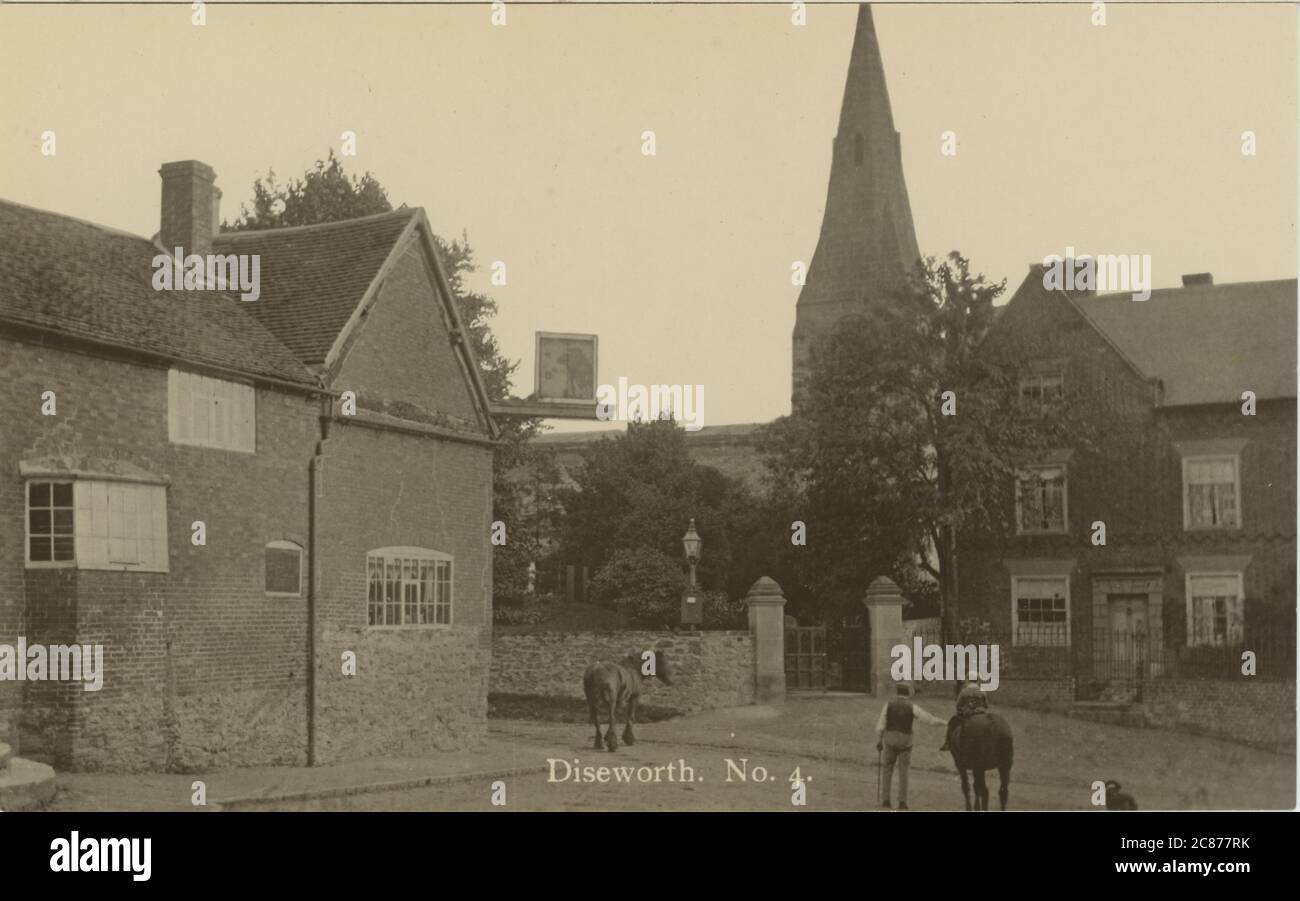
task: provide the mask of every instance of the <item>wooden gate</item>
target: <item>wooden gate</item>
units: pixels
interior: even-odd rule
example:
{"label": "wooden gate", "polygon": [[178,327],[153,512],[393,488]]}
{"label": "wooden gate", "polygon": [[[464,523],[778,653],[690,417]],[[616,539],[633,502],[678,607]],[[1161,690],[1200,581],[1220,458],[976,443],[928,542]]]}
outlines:
{"label": "wooden gate", "polygon": [[811,626],[807,627],[787,626],[785,630],[785,673],[787,690],[826,689],[826,628],[822,626]]}

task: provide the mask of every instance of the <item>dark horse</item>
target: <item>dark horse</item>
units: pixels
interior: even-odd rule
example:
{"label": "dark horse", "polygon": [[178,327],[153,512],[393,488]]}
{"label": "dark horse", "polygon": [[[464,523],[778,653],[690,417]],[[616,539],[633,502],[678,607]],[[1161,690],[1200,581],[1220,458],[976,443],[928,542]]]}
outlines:
{"label": "dark horse", "polygon": [[955,765],[959,772],[967,811],[972,810],[970,788],[967,771],[973,771],[975,787],[975,809],[987,811],[989,807],[989,791],[985,779],[985,770],[997,769],[1000,777],[999,797],[1001,809],[1006,810],[1010,772],[1013,761],[1013,736],[1009,726],[1000,716],[981,711],[964,720],[956,715],[948,723],[948,745]]}
{"label": "dark horse", "polygon": [[[631,654],[617,662],[592,663],[584,672],[583,685],[592,724],[595,728],[594,748],[603,748],[599,717],[600,712],[608,712],[609,729],[603,739],[603,745],[611,752],[618,749],[618,740],[615,733],[617,707],[626,705],[627,715],[622,741],[630,745],[636,743],[633,728],[643,679],[642,672],[642,657],[638,654]],[[654,651],[654,663],[653,676],[670,685],[672,678],[667,659],[661,651]]]}

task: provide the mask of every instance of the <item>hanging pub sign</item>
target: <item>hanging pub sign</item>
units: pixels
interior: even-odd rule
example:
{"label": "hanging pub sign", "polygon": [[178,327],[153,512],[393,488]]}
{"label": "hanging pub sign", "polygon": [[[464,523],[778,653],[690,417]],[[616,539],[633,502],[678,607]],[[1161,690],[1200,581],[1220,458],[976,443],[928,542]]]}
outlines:
{"label": "hanging pub sign", "polygon": [[597,354],[597,335],[539,332],[536,335],[536,400],[594,404],[596,400]]}

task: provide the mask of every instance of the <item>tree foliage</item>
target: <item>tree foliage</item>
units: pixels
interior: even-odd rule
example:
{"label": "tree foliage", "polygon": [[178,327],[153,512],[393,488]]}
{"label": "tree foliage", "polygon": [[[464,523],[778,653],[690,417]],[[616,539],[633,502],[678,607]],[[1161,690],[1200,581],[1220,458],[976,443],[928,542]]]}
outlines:
{"label": "tree foliage", "polygon": [[1063,415],[1027,416],[1019,401],[1020,359],[984,346],[995,319],[994,300],[1004,292],[1005,282],[994,284],[970,272],[968,261],[955,251],[942,261],[927,257],[890,303],[877,304],[870,315],[842,321],[815,357],[807,392],[796,414],[777,422],[770,464],[776,483],[790,485],[809,522],[809,542],[800,573],[826,605],[858,600],[873,577],[888,573],[913,593],[938,592],[946,624],[954,630],[958,619],[955,538],[961,531],[1004,528],[1014,512],[1015,473],[1035,454],[1063,442],[1073,427]]}
{"label": "tree foliage", "polygon": [[705,544],[697,573],[698,583],[705,588],[725,591],[732,597],[740,596],[757,575],[745,545],[750,535],[748,523],[757,505],[751,493],[740,483],[709,467],[696,464],[688,453],[683,429],[670,419],[630,424],[626,433],[597,441],[584,452],[584,464],[573,475],[576,486],[561,491],[559,499],[566,513],[561,524],[559,553],[563,559],[598,568],[620,551],[650,550],[676,562],[680,575],[678,589],[684,586],[685,567],[681,539],[692,517]]}
{"label": "tree foliage", "polygon": [[392,207],[385,190],[370,172],[348,178],[341,163],[330,149],[327,160],[319,160],[301,177],[281,184],[273,169],[254,182],[252,207],[242,203],[240,216],[233,222],[222,223],[222,231],[246,231],[319,224],[363,217],[391,211]]}

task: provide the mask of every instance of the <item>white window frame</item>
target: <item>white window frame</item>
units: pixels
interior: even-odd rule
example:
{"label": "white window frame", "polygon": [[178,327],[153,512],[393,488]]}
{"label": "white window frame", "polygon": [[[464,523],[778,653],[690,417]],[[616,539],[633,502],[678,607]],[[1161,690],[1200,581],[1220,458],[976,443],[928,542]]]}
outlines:
{"label": "white window frame", "polygon": [[[1057,403],[1065,397],[1064,371],[1056,371],[1026,374],[1019,379],[1019,399],[1021,403],[1027,406],[1032,404],[1044,407]],[[1059,384],[1060,392],[1056,397],[1050,400],[1046,399],[1042,389],[1045,382],[1054,382]],[[1025,393],[1026,387],[1037,384],[1039,394],[1037,398],[1027,397]]]}
{"label": "white window frame", "polygon": [[[77,567],[76,541],[76,509],[75,480],[64,478],[45,478],[37,477],[24,480],[23,488],[24,550],[25,569],[57,569]],[[31,556],[31,488],[32,484],[49,484],[51,488],[51,503],[53,499],[53,484],[70,485],[73,490],[72,510],[73,516],[73,556],[71,560],[32,561]]]}
{"label": "white window frame", "polygon": [[[275,540],[266,543],[264,547],[264,589],[267,597],[299,598],[303,597],[303,588],[305,581],[305,554],[303,546],[290,540]],[[277,550],[292,550],[298,552],[299,567],[298,582],[299,590],[295,592],[279,592],[266,589],[265,552],[272,549]]]}
{"label": "white window frame", "polygon": [[1228,629],[1229,633],[1223,645],[1211,643],[1194,643],[1194,599],[1191,587],[1194,578],[1218,578],[1235,579],[1237,586],[1237,598],[1243,632],[1245,627],[1245,607],[1244,574],[1240,571],[1223,571],[1199,570],[1186,572],[1184,579],[1185,612],[1186,620],[1186,647],[1230,647],[1231,622]]}
{"label": "white window frame", "polygon": [[[1185,455],[1181,456],[1182,482],[1183,531],[1204,532],[1214,532],[1240,530],[1244,519],[1244,510],[1241,486],[1241,461],[1239,453],[1218,453]],[[1236,522],[1232,525],[1192,525],[1190,515],[1190,504],[1188,474],[1188,463],[1223,461],[1232,460],[1234,469],[1234,488],[1236,508]]]}
{"label": "white window frame", "polygon": [[[173,368],[168,370],[168,437],[172,444],[222,450],[255,455],[257,442],[257,414],[256,391],[252,384],[207,376],[196,372]],[[207,414],[206,441],[197,438],[195,414],[195,391],[201,392]],[[232,412],[228,420],[223,421],[214,411],[222,403],[228,403]],[[215,436],[219,423],[226,432],[219,442]],[[246,416],[239,415],[244,403],[248,405]]]}
{"label": "white window frame", "polygon": [[[1069,533],[1069,470],[1066,463],[1058,464],[1037,464],[1021,467],[1016,476],[1015,495],[1015,518],[1017,535],[1060,535]],[[1027,529],[1023,527],[1021,493],[1024,479],[1030,472],[1058,469],[1061,471],[1062,485],[1062,522],[1060,528],[1038,529]]]}
{"label": "white window frame", "polygon": [[[1071,616],[1072,612],[1071,595],[1071,579],[1070,575],[1042,574],[1023,574],[1011,576],[1011,626],[1013,646],[1038,647],[1063,647],[1068,648],[1072,646]],[[1018,602],[1020,598],[1020,582],[1025,581],[1058,581],[1064,582],[1065,619],[1064,624],[1064,644],[1043,644],[1036,642],[1021,642],[1019,635],[1020,627]]]}
{"label": "white window frame", "polygon": [[[167,573],[169,569],[169,536],[167,526],[167,494],[165,485],[116,479],[90,478],[65,478],[36,476],[24,480],[24,566],[29,569],[48,569],[71,568],[85,570]],[[64,561],[31,561],[30,486],[35,483],[66,484],[73,488],[73,559]],[[132,530],[137,534],[133,540],[145,542],[156,551],[152,559],[127,562],[97,558],[95,541],[109,542],[106,555],[111,554],[113,508],[110,503],[103,506],[97,505],[92,494],[128,491],[145,489],[161,492],[161,509],[151,510],[151,515],[135,520]],[[95,510],[108,515],[108,522],[102,522],[95,517]],[[97,531],[104,531],[104,535],[92,534]]]}
{"label": "white window frame", "polygon": [[[393,546],[372,549],[366,553],[365,561],[366,609],[367,629],[375,630],[450,629],[455,621],[455,579],[453,555],[427,548],[410,546]],[[370,624],[370,562],[372,558],[382,558],[386,572],[388,562],[394,560],[432,563],[435,567],[433,608],[435,620],[437,616],[437,563],[447,564],[447,622],[378,624]],[[406,604],[403,596],[398,603],[399,616],[405,618]],[[402,584],[406,585],[404,577]]]}

